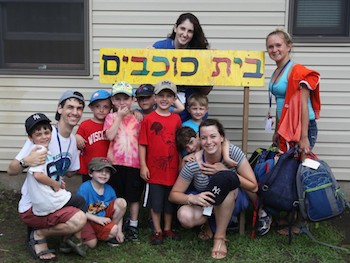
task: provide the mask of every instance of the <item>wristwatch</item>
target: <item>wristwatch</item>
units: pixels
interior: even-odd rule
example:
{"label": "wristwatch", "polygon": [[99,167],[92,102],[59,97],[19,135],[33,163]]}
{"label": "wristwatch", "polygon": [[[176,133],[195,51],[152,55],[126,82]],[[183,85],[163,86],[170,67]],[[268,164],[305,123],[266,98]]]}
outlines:
{"label": "wristwatch", "polygon": [[24,158],[23,160],[22,158],[19,162],[20,166],[23,168],[28,168],[29,166],[25,164]]}

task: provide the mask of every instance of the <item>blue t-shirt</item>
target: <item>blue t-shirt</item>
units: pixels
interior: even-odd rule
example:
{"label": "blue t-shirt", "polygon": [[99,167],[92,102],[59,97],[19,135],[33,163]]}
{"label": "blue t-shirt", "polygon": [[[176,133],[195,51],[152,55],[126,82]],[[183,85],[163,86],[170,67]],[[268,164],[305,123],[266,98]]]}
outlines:
{"label": "blue t-shirt", "polygon": [[81,184],[81,185],[76,193],[84,197],[85,200],[88,207],[88,213],[96,215],[101,217],[105,217],[105,211],[109,204],[116,199],[116,194],[114,190],[110,185],[106,184],[104,186],[104,191],[103,195],[99,195],[93,188],[91,180],[89,180]]}
{"label": "blue t-shirt", "polygon": [[175,49],[174,41],[172,39],[168,38],[166,38],[166,39],[158,41],[153,44],[153,47],[157,49]]}
{"label": "blue t-shirt", "polygon": [[197,134],[199,131],[199,124],[195,122],[191,119],[188,120],[182,123],[182,126],[184,127],[188,127],[192,128]]}

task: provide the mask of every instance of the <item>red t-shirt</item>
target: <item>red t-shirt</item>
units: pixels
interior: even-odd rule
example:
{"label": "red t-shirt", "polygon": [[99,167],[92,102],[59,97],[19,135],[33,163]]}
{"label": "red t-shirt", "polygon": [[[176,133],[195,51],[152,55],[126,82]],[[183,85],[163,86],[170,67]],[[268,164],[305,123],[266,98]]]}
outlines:
{"label": "red t-shirt", "polygon": [[175,135],[177,128],[180,128],[182,124],[179,115],[173,113],[169,116],[162,116],[154,111],[146,116],[142,122],[139,139],[139,145],[146,145],[146,161],[150,174],[149,183],[171,186],[174,184],[179,173],[179,155],[175,143]]}
{"label": "red t-shirt", "polygon": [[83,137],[87,142],[83,150],[80,155],[80,169],[78,173],[86,175],[88,174],[88,164],[92,158],[97,157],[107,157],[107,153],[109,145],[109,141],[106,137],[104,130],[103,132],[103,127],[104,123],[97,123],[89,119],[90,120],[83,121],[80,125],[76,133]]}

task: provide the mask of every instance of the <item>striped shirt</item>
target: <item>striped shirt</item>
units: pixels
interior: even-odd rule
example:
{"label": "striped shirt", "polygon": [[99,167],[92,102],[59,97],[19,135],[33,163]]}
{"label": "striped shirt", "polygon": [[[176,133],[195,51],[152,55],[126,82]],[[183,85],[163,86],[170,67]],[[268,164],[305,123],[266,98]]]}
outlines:
{"label": "striped shirt", "polygon": [[[201,173],[200,168],[198,162],[187,162],[180,172],[180,176],[187,181],[189,181],[193,183],[193,185],[197,191],[201,192],[205,191],[206,187],[209,183],[209,179],[208,175],[205,175]],[[236,172],[241,163],[244,159],[245,155],[240,148],[232,144],[230,144],[229,149],[229,154],[231,159],[237,162],[237,166],[235,167],[230,168],[231,171]],[[224,161],[222,162],[227,166],[228,166]]]}

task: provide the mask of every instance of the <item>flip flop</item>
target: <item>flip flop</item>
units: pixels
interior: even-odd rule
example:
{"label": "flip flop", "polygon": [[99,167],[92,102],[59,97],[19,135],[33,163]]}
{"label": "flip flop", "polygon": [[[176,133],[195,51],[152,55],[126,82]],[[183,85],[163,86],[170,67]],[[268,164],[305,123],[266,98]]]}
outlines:
{"label": "flip flop", "polygon": [[46,239],[35,240],[34,235],[34,231],[36,230],[32,230],[29,237],[28,246],[29,250],[31,254],[34,259],[38,259],[41,261],[45,261],[45,262],[49,261],[53,261],[57,259],[57,257],[55,254],[53,258],[40,258],[41,256],[46,255],[51,253],[55,253],[55,250],[53,249],[48,249],[41,251],[37,253],[35,250],[35,245],[47,243]]}

